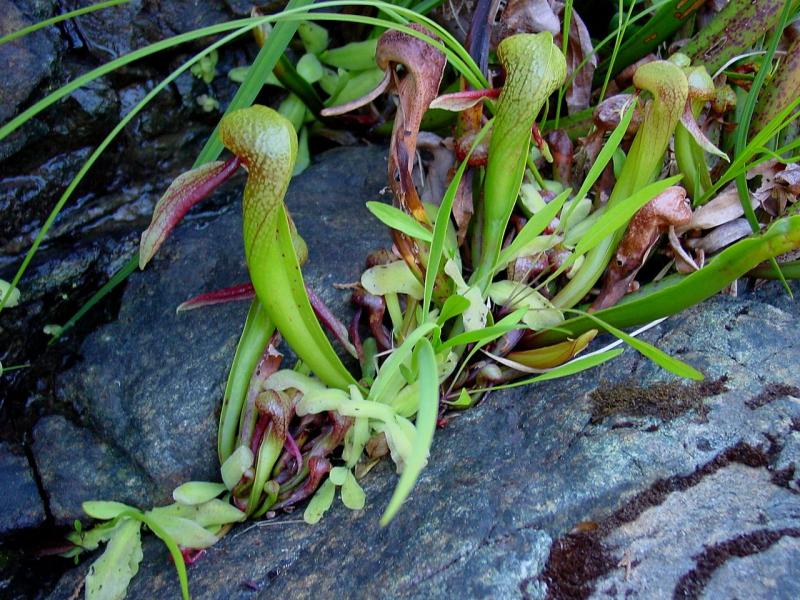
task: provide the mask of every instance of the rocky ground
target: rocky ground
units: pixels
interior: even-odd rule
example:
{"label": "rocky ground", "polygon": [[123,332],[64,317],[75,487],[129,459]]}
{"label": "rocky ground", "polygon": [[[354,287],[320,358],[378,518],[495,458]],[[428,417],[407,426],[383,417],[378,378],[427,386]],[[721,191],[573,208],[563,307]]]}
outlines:
{"label": "rocky ground", "polygon": [[[631,350],[610,364],[569,379],[489,395],[478,407],[454,417],[437,434],[430,463],[408,503],[390,526],[382,530],[376,523],[396,481],[388,463],[366,477],[367,507],[358,514],[337,506],[315,527],[306,526],[293,514],[256,526],[241,525],[189,569],[193,593],[198,598],[251,598],[260,594],[306,596],[318,589],[355,597],[557,597],[734,597],[794,598],[798,591],[793,565],[800,550],[800,482],[794,474],[800,450],[800,365],[794,328],[799,308],[775,285],[734,297],[720,297],[670,319],[645,337],[701,369],[708,376],[705,384],[680,383]],[[231,211],[203,226],[183,226],[150,270],[133,276],[123,296],[118,319],[89,335],[81,346],[81,360],[57,378],[61,400],[74,406],[77,417],[45,416],[35,425],[32,453],[45,494],[44,504],[57,524],[80,517],[79,502],[91,498],[119,499],[145,506],[165,500],[173,486],[189,478],[213,478],[216,471],[214,442],[218,401],[246,307],[231,305],[176,316],[174,306],[193,293],[242,280],[238,212]],[[382,242],[382,234],[352,240],[352,224],[371,221],[361,203],[381,190],[384,153],[379,147],[331,151],[293,183],[287,202],[310,245],[309,280],[337,310],[343,310],[347,295],[329,284],[354,280],[365,251]],[[151,539],[130,598],[174,597],[178,581],[162,545]],[[67,599],[86,571],[84,565],[66,573],[50,597]],[[4,514],[20,514],[24,509],[12,506]],[[311,227],[323,212],[324,227]]]}
{"label": "rocky ground", "polygon": [[[193,597],[203,599],[326,595],[347,597],[640,598],[798,598],[797,561],[800,555],[800,353],[795,328],[800,309],[776,284],[705,302],[647,332],[645,338],[702,370],[708,377],[702,385],[677,381],[630,349],[612,363],[568,379],[491,394],[478,407],[453,417],[436,434],[430,463],[399,516],[384,530],[377,523],[397,478],[386,463],[366,476],[367,506],[356,514],[337,504],[317,526],[306,526],[297,513],[237,528],[188,570]],[[173,487],[186,480],[216,478],[215,437],[219,400],[247,306],[230,304],[176,316],[174,306],[196,293],[244,281],[236,180],[213,198],[210,209],[181,227],[146,272],[138,273],[60,345],[48,348],[41,326],[62,320],[129,256],[152,204],[171,176],[189,165],[216,117],[197,108],[195,95],[211,91],[224,98],[228,83],[219,76],[211,87],[189,76],[128,132],[61,220],[22,287],[23,305],[0,316],[0,360],[34,363],[31,369],[4,376],[0,389],[4,425],[0,429],[0,597],[72,599],[89,563],[73,568],[63,559],[22,560],[40,546],[54,544],[87,499],[115,499],[146,507],[166,501]],[[0,277],[7,280],[47,211],[102,132],[145,90],[163,65],[149,64],[70,97],[68,109],[50,111],[0,149]],[[287,202],[310,249],[307,280],[337,313],[347,312],[347,293],[331,285],[356,280],[367,251],[386,243],[386,235],[362,206],[385,186],[385,150],[379,146],[330,150],[292,184]],[[153,21],[150,2],[133,1],[119,19],[86,18],[75,28],[44,31],[13,46],[22,71],[9,73],[0,90],[0,121],[4,121],[71,71],[116,55],[146,40],[240,14],[240,3],[175,1]],[[177,578],[163,546],[149,537],[130,599],[179,597]],[[71,8],[72,2],[0,0],[1,31]],[[240,47],[220,56],[228,67],[245,61],[248,50]],[[123,22],[136,23],[135,35],[126,33]]]}

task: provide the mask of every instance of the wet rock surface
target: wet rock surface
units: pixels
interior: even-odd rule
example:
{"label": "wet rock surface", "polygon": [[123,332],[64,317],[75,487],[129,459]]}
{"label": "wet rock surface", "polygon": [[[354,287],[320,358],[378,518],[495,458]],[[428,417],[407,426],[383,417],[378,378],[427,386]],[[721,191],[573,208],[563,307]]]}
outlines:
{"label": "wet rock surface", "polygon": [[14,448],[10,444],[0,443],[0,487],[4,492],[0,497],[0,536],[13,531],[35,527],[44,523],[46,516],[41,498],[28,460],[21,448]]}
{"label": "wet rock surface", "polygon": [[144,471],[126,457],[124,453],[109,442],[100,440],[90,430],[77,426],[60,415],[41,418],[33,430],[34,443],[32,449],[50,512],[56,525],[70,525],[81,511],[81,503],[88,498],[96,496],[99,490],[117,500],[129,503],[151,503],[164,497],[158,495],[157,487]]}
{"label": "wet rock surface", "polygon": [[[74,192],[52,227],[29,270],[56,270],[61,276],[37,281],[41,286],[32,291],[28,276],[21,287],[22,302],[29,305],[44,297],[48,299],[35,314],[14,319],[0,314],[0,343],[6,364],[31,362],[42,347],[29,347],[19,330],[39,332],[44,324],[63,322],[106,280],[109,262],[92,249],[105,245],[114,256],[132,253],[126,236],[144,228],[160,195],[173,177],[191,165],[221,114],[217,109],[206,112],[196,100],[203,95],[215,98],[224,109],[237,87],[226,75],[232,68],[249,64],[258,48],[246,35],[240,41],[221,49],[210,84],[186,72],[157,96],[113,141]],[[178,46],[87,83],[0,140],[0,278],[10,280],[48,215],[82,165],[124,115],[128,114],[151,89],[202,47],[195,43]],[[137,0],[52,26],[0,46],[0,64],[7,67],[0,83],[0,125],[63,85],[123,53],[181,32],[231,19],[237,12],[222,0],[199,2],[193,0],[159,3]],[[85,6],[86,2],[45,0],[1,0],[0,5],[0,36],[63,12]],[[264,95],[263,102],[278,101],[280,97]],[[58,297],[70,295],[69,303]]]}
{"label": "wet rock surface", "polygon": [[[34,426],[42,415],[63,415],[72,423],[84,423],[72,405],[59,401],[56,392],[56,374],[68,369],[78,358],[82,338],[100,324],[115,319],[124,285],[107,296],[54,348],[47,345],[55,326],[64,323],[127,262],[137,248],[140,233],[149,221],[155,202],[178,173],[190,167],[221,114],[219,110],[205,111],[196,100],[203,94],[216,98],[224,109],[238,86],[226,76],[232,68],[249,64],[258,49],[250,37],[246,36],[221,50],[210,84],[187,71],[132,120],[89,171],[55,221],[20,283],[20,306],[0,312],[0,360],[5,366],[26,365],[30,367],[3,374],[0,384],[0,439],[31,452]],[[117,124],[154,86],[202,47],[197,42],[173,48],[86,83],[0,141],[0,278],[11,281],[48,215],[91,154]],[[62,85],[94,69],[118,54],[193,28],[229,20],[239,9],[222,0],[157,3],[137,0],[38,31],[0,46],[0,63],[6,68],[0,82],[0,125],[7,122]],[[1,0],[0,5],[0,36],[87,4],[78,0]],[[224,210],[232,196],[221,194],[190,217],[196,224]],[[259,98],[263,102],[278,102],[274,87]],[[50,451],[64,451],[68,444],[56,443]]]}
{"label": "wet rock surface", "polygon": [[[32,34],[0,46],[0,64],[4,65],[4,81],[0,89],[0,122],[4,122],[14,115],[19,107],[45,78],[49,76],[60,48],[59,37],[54,31],[41,30]],[[33,0],[1,0],[0,5],[0,36],[22,29],[53,15],[55,2],[37,2]]]}

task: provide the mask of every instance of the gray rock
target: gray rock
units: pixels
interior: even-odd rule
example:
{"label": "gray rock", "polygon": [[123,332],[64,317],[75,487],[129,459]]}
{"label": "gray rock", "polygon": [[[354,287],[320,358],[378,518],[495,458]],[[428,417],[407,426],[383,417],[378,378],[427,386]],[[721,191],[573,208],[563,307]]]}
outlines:
{"label": "gray rock", "polygon": [[77,426],[60,416],[52,416],[41,419],[34,428],[32,449],[43,486],[47,495],[48,506],[57,525],[69,525],[81,511],[81,502],[92,499],[108,499],[133,504],[161,501],[164,497],[142,469],[135,465],[113,444],[98,439],[92,432]]}
{"label": "gray rock", "polygon": [[[127,4],[83,15],[75,20],[77,27],[88,46],[89,51],[100,60],[107,61],[118,57],[151,43],[162,40],[177,34],[223,22],[230,16],[225,2],[210,0],[199,2],[195,0],[173,0],[156,4],[142,0],[134,0]],[[72,10],[82,4],[76,0],[66,0],[65,4]]]}
{"label": "gray rock", "polygon": [[[62,400],[75,406],[101,438],[118,447],[132,467],[140,469],[158,485],[159,498],[167,498],[174,487],[189,479],[218,479],[218,466],[215,449],[218,412],[228,370],[247,309],[246,302],[175,315],[175,306],[196,294],[240,283],[247,278],[243,263],[240,208],[237,201],[234,209],[211,222],[188,224],[179,229],[145,272],[132,275],[117,320],[88,337],[81,348],[84,361],[60,377],[58,388]],[[333,289],[331,283],[356,281],[367,253],[388,240],[381,226],[367,228],[362,224],[370,217],[362,202],[377,197],[386,171],[382,148],[354,148],[331,151],[294,181],[286,199],[300,232],[307,232],[310,256],[305,277],[327,303],[341,314],[348,304],[349,292]],[[68,502],[59,487],[46,487],[52,501],[64,506],[64,518],[80,517],[79,502]],[[240,183],[227,188],[229,196],[238,196]],[[84,500],[98,495],[98,491],[81,490]],[[147,504],[157,498],[141,498],[138,504]],[[353,231],[370,231],[353,237]]]}
{"label": "gray rock", "polygon": [[[91,53],[101,61],[108,61],[128,53],[146,44],[138,27],[134,27],[136,17],[142,9],[143,0],[133,0],[132,2],[100,11],[89,13],[76,18],[74,24]],[[70,10],[74,10],[80,7],[81,3],[75,0],[67,0],[64,5]]]}
{"label": "gray rock", "polygon": [[[710,598],[796,597],[797,585],[788,575],[798,547],[797,511],[800,501],[793,492],[773,484],[768,470],[734,463],[702,478],[695,486],[669,494],[662,503],[646,510],[635,520],[621,525],[602,541],[617,564],[630,562],[631,567],[616,569],[596,584],[595,597],[626,598],[632,593],[653,598],[694,597],[703,592]],[[759,553],[768,549],[749,542],[758,539],[758,534],[793,529],[795,538],[780,534],[775,541],[787,536],[787,553],[780,552],[756,577],[746,575],[755,566],[744,559],[754,554],[757,563]],[[738,556],[743,557],[736,563],[727,561]],[[711,577],[715,582],[706,589],[706,583]]]}
{"label": "gray rock", "polygon": [[73,178],[90,153],[90,148],[82,148],[75,151],[56,155],[25,175],[0,179],[0,213],[5,217],[0,228],[0,251],[7,256],[12,256],[26,250],[39,227],[63,191],[64,184]]}
{"label": "gray rock", "polygon": [[[193,596],[199,598],[249,598],[261,595],[306,595],[311,590],[327,590],[334,595],[378,598],[529,597],[605,594],[621,597],[629,590],[641,597],[670,597],[679,584],[714,598],[716,590],[741,597],[764,595],[765,585],[773,597],[793,597],[796,584],[790,576],[795,549],[793,533],[800,525],[800,498],[784,485],[795,474],[778,472],[779,455],[800,422],[800,401],[788,395],[752,409],[747,404],[776,379],[793,386],[800,380],[792,314],[754,299],[717,298],[670,320],[646,334],[645,338],[703,368],[711,377],[728,376],[727,390],[706,398],[699,408],[664,419],[623,414],[592,421],[592,392],[605,383],[634,377],[644,396],[655,383],[675,380],[632,351],[597,369],[567,379],[491,394],[477,407],[455,417],[436,435],[429,465],[399,515],[386,529],[377,522],[396,480],[388,464],[379,465],[365,480],[367,507],[353,514],[338,503],[317,526],[306,526],[293,514],[258,526],[241,525],[189,569]],[[178,593],[177,579],[164,558],[165,550],[151,541],[141,569],[131,588],[130,598],[168,597]],[[774,560],[761,563],[758,553],[715,565],[701,577],[694,557],[708,546],[750,535],[765,536]],[[625,567],[617,567],[627,548],[633,569],[625,581]],[[575,534],[589,539],[582,547],[568,544]],[[74,584],[80,573],[66,575],[64,587]],[[746,576],[762,567],[760,577]]]}
{"label": "gray rock", "polygon": [[741,551],[745,556],[732,556],[713,574],[702,596],[706,599],[744,597],[743,591],[748,591],[747,597],[754,600],[795,599],[800,597],[800,582],[797,577],[797,566],[800,559],[800,540],[795,536],[783,535],[772,545],[772,538],[764,540],[771,545],[764,549],[756,545],[751,548],[745,543]]}
{"label": "gray rock", "polygon": [[0,489],[4,490],[0,497],[0,536],[23,529],[35,527],[43,524],[46,518],[44,507],[32,472],[27,457],[20,451],[15,451],[8,443],[0,443]]}
{"label": "gray rock", "polygon": [[[0,62],[4,67],[4,75],[0,84],[0,122],[5,122],[13,116],[21,104],[26,101],[33,90],[50,74],[58,52],[58,35],[51,30],[45,29],[12,41],[0,46]],[[0,36],[22,29],[52,15],[56,2],[37,2],[26,0],[0,0]]]}

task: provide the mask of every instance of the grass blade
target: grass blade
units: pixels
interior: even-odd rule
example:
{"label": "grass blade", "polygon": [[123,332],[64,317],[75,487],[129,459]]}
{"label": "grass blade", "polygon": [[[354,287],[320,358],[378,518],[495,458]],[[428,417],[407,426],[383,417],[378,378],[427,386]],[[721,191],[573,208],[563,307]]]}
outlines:
{"label": "grass blade", "polygon": [[62,326],[58,330],[51,338],[48,342],[48,345],[52,345],[62,336],[74,326],[76,322],[80,319],[90,310],[103,298],[130,275],[139,264],[128,262],[123,268],[116,272],[111,279],[102,286],[88,301],[84,303],[76,313]]}
{"label": "grass blade", "polygon": [[[598,76],[595,82],[599,83],[599,75],[606,71],[612,76],[617,75],[619,71],[643,57],[654,49],[682,26],[703,4],[702,2],[692,2],[688,7],[686,0],[668,0],[651,7],[650,12],[657,9],[653,17],[639,29],[635,33],[630,39],[624,42],[616,53],[616,62],[612,57],[603,61],[597,68]],[[639,14],[626,24],[631,25],[643,15]],[[631,5],[637,4],[631,1]]]}
{"label": "grass blade", "polygon": [[378,402],[387,402],[385,397],[387,390],[397,389],[397,383],[403,380],[403,376],[400,371],[400,367],[412,353],[415,346],[419,340],[438,327],[435,323],[430,322],[419,326],[407,336],[403,344],[393,350],[382,366],[375,381],[369,391],[368,400]]}
{"label": "grass blade", "polygon": [[550,201],[544,208],[533,215],[508,247],[501,251],[497,263],[495,267],[495,271],[504,268],[516,254],[535,238],[540,235],[556,216],[569,196],[571,189],[567,189]]}
{"label": "grass blade", "polygon": [[[249,105],[254,101],[268,75],[271,73],[292,37],[299,23],[295,22],[278,23],[265,42],[224,114]],[[212,50],[208,49],[183,65],[149,93],[115,128],[86,162],[55,207],[37,236],[15,277],[17,283],[22,276],[54,220],[86,173],[124,126],[158,93],[180,74]],[[67,322],[70,327],[131,274],[139,261],[138,251],[129,259],[127,263],[78,310]],[[222,145],[217,134],[217,125],[192,166],[196,167],[216,159],[222,151]],[[314,0],[291,0],[287,6],[287,10],[294,7],[301,8]],[[244,28],[235,33],[237,37],[248,32],[250,28]],[[3,297],[0,301],[0,312],[7,300]],[[211,47],[215,48],[222,43],[218,42]],[[0,129],[0,140],[4,135]]]}
{"label": "grass blade", "polygon": [[380,520],[382,526],[387,525],[396,514],[403,502],[407,498],[426,463],[435,431],[439,400],[439,387],[436,358],[432,346],[428,340],[424,337],[419,340],[414,353],[414,359],[417,365],[419,390],[419,407],[415,422],[416,433],[414,437],[412,452],[406,460],[404,469],[392,495],[389,504]]}
{"label": "grass blade", "polygon": [[368,210],[385,225],[412,237],[430,243],[432,240],[432,233],[410,215],[403,211],[393,206],[375,201],[371,201],[366,203]]}
{"label": "grass blade", "polygon": [[587,252],[596,246],[612,233],[627,224],[634,215],[645,205],[669,187],[681,181],[682,175],[677,175],[663,180],[657,181],[637,191],[630,196],[604,211],[602,215],[587,234],[580,239],[571,258],[576,257]]}
{"label": "grass blade", "polygon": [[[744,109],[738,124],[735,142],[735,152],[737,156],[745,150],[750,124],[760,92],[768,71],[767,65],[771,64],[773,58],[784,29],[787,25],[793,4],[792,0],[784,0],[784,5],[777,25],[771,36],[767,51],[762,62],[762,67],[758,70],[747,97]],[[746,172],[741,172],[735,179],[737,189],[745,215],[754,233],[759,232],[760,226],[750,201],[750,196],[747,184]],[[775,259],[771,258],[771,264],[780,278],[786,291],[792,296],[792,292],[783,276]]]}
{"label": "grass blade", "polygon": [[[636,2],[630,2],[629,8],[623,19],[623,13],[624,5],[623,0],[618,0],[618,27],[614,45],[607,67],[605,77],[601,89],[598,103],[604,100],[607,89],[611,76],[614,71],[621,44],[631,20],[632,15]],[[660,18],[665,14],[664,7],[644,27],[651,26],[654,22],[660,24]],[[644,39],[636,35],[639,40]]]}
{"label": "grass blade", "polygon": [[131,0],[106,0],[106,1],[84,7],[71,11],[40,21],[29,26],[0,37],[0,45],[14,40],[49,26],[86,14],[98,11],[123,4],[128,4]]}
{"label": "grass blade", "polygon": [[[225,114],[251,105],[261,89],[268,75],[272,72],[295,33],[300,21],[284,21],[278,23],[267,38],[226,110]],[[219,123],[215,128],[196,160],[194,166],[198,166],[206,162],[216,160],[223,148],[218,132]],[[298,9],[313,4],[313,0],[289,0],[285,10]]]}
{"label": "grass blade", "polygon": [[[636,106],[636,101],[634,100],[624,113],[617,127],[613,130],[586,176],[575,198],[574,206],[587,195],[589,191],[599,178],[606,167],[612,159],[623,138],[627,131],[634,114]],[[570,215],[566,215],[568,220]]]}
{"label": "grass blade", "polygon": [[491,337],[495,338],[517,328],[522,319],[529,310],[526,308],[520,308],[511,313],[495,324],[487,327],[471,331],[461,333],[447,340],[437,347],[437,352],[441,352],[450,348],[477,342],[479,343],[486,338]]}
{"label": "grass blade", "polygon": [[524,386],[539,382],[570,376],[599,365],[619,356],[625,350],[617,348],[600,353],[588,355],[584,357],[573,360],[549,371],[531,378],[507,384],[480,389],[472,390],[473,393],[480,393]]}
{"label": "grass blade", "polygon": [[489,120],[476,136],[467,156],[463,160],[448,186],[440,205],[436,216],[433,235],[425,277],[422,310],[422,315],[427,315],[429,310],[435,282],[441,264],[450,216],[457,191],[468,164],[469,157],[485,136],[494,120]]}
{"label": "grass blade", "polygon": [[579,310],[571,309],[570,311],[584,316],[609,333],[621,340],[658,365],[676,375],[696,380],[704,380],[704,375],[693,367],[684,362],[669,355],[646,341],[636,338],[605,322],[593,314]]}
{"label": "grass blade", "polygon": [[[175,70],[157,85],[137,104],[127,113],[97,147],[89,157],[64,191],[37,234],[31,247],[26,254],[12,281],[12,288],[17,286],[58,215],[88,172],[106,149],[138,113],[170,83],[209,53],[236,38],[247,33],[251,27],[245,26],[210,45]],[[131,265],[138,265],[138,252],[120,269],[119,273],[131,269]],[[115,286],[104,288],[104,294],[97,293],[87,302],[95,304]],[[2,311],[10,295],[10,290],[0,301],[0,312]],[[113,278],[117,285],[125,278],[117,278],[116,273]]]}

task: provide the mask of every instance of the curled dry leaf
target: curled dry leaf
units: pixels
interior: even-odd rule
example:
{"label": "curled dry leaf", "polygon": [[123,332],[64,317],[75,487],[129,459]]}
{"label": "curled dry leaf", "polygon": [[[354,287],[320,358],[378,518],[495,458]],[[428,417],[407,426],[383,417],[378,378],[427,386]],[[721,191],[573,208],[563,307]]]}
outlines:
{"label": "curled dry leaf", "polygon": [[725,223],[716,228],[707,235],[703,237],[685,241],[686,245],[697,250],[701,250],[706,254],[712,254],[729,246],[735,242],[750,235],[753,231],[746,219],[742,218]]}
{"label": "curled dry leaf", "polygon": [[691,248],[698,250],[702,250],[706,255],[714,253],[751,234],[752,230],[748,222],[745,218],[739,218],[732,221],[725,223],[714,229],[704,237],[687,240],[686,245]]}
{"label": "curled dry leaf", "polygon": [[555,179],[567,187],[571,186],[574,147],[571,140],[564,130],[559,129],[551,132],[547,135],[547,140],[553,159],[553,171]]}
{"label": "curled dry leaf", "polygon": [[[591,98],[593,76],[598,63],[589,32],[577,11],[573,10],[568,37],[567,51],[566,56],[568,77],[575,73],[572,83],[567,89],[565,97],[569,113],[572,114],[589,107]],[[563,20],[563,3],[554,1],[552,5],[560,5],[559,15]],[[561,35],[557,35],[555,44],[562,46]],[[585,59],[586,61],[578,72],[574,72]]]}
{"label": "curled dry leaf", "polygon": [[600,310],[614,305],[627,293],[636,275],[661,235],[667,232],[672,225],[676,227],[688,224],[692,217],[692,212],[686,199],[686,191],[681,187],[672,185],[638,211],[629,224],[625,234],[609,266],[603,287],[590,310]]}
{"label": "curled dry leaf", "polygon": [[418,139],[418,149],[427,151],[431,156],[430,160],[424,161],[425,171],[424,184],[421,194],[421,198],[424,202],[439,204],[445,192],[450,180],[450,174],[455,162],[451,138],[446,140],[435,134],[427,132],[420,132]]}
{"label": "curled dry leaf", "polygon": [[754,202],[758,203],[772,216],[783,214],[788,204],[795,204],[800,194],[800,165],[795,163],[784,165],[775,161],[770,162],[757,168],[762,177],[761,185],[753,194]]}
{"label": "curled dry leaf", "polygon": [[675,256],[676,268],[680,273],[686,273],[695,271],[700,269],[702,265],[702,259],[699,264],[683,247],[675,231],[675,226],[670,226],[668,234],[669,244]]}
{"label": "curled dry leaf", "polygon": [[[611,131],[620,123],[623,115],[630,105],[635,99],[633,94],[617,94],[607,98],[596,107],[593,112],[593,122],[596,127],[605,131]],[[633,116],[626,132],[626,136],[631,136],[636,133],[644,118],[643,111],[641,105],[637,103],[635,107]]]}
{"label": "curled dry leaf", "polygon": [[532,33],[548,31],[555,36],[560,32],[561,23],[549,0],[509,0],[500,17],[499,22],[492,34],[492,40],[496,46],[499,41],[505,38],[518,33]]}
{"label": "curled dry leaf", "polygon": [[624,69],[614,78],[614,82],[618,89],[622,90],[632,85],[634,76],[638,68],[651,62],[658,60],[657,56],[653,54],[648,54],[648,55],[629,65]]}
{"label": "curled dry leaf", "polygon": [[[711,229],[740,217],[745,213],[743,209],[738,192],[735,187],[732,185],[727,187],[713,199],[695,210],[691,222],[683,227],[677,228],[678,234],[693,229]],[[755,208],[759,202],[751,195],[751,205]]]}
{"label": "curled dry leaf", "polygon": [[[428,223],[428,219],[412,179],[413,159],[416,155],[417,138],[422,117],[437,94],[444,73],[445,57],[440,51],[423,41],[410,35],[391,30],[384,33],[379,40],[376,52],[376,61],[379,67],[391,73],[396,80],[396,88],[399,98],[399,105],[395,119],[391,138],[388,162],[388,175],[395,202],[422,223]],[[392,230],[393,238],[403,258],[412,270],[419,275],[422,270],[414,242],[402,233]],[[411,27],[434,38],[428,29],[413,23]],[[396,68],[400,64],[406,71],[401,75],[397,75]]]}

